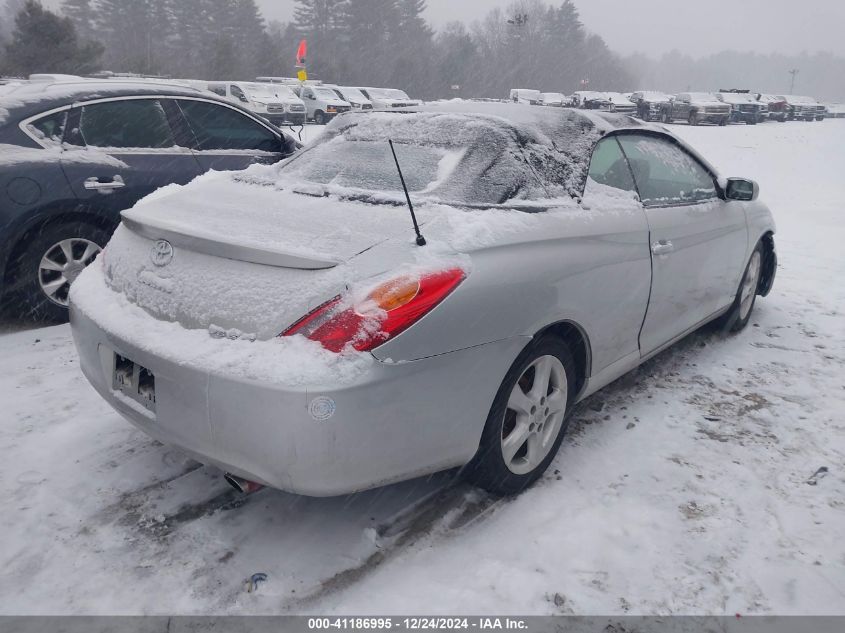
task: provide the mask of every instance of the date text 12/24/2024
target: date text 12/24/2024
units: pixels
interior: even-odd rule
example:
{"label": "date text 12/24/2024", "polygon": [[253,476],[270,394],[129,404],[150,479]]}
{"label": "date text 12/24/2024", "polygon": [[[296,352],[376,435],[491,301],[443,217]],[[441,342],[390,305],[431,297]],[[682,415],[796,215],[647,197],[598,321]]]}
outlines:
{"label": "date text 12/24/2024", "polygon": [[341,617],[337,618],[308,618],[308,630],[348,630],[352,631],[369,630],[527,630],[527,624],[525,620],[517,618],[482,617],[476,618],[422,617],[395,618],[384,617]]}

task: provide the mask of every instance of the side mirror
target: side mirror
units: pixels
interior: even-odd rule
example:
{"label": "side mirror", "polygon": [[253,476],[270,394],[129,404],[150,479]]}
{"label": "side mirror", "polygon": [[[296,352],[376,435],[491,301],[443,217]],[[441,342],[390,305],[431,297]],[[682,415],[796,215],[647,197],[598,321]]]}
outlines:
{"label": "side mirror", "polygon": [[757,199],[759,195],[759,185],[753,180],[738,178],[728,178],[725,190],[725,197],[727,200],[748,201],[752,201]]}

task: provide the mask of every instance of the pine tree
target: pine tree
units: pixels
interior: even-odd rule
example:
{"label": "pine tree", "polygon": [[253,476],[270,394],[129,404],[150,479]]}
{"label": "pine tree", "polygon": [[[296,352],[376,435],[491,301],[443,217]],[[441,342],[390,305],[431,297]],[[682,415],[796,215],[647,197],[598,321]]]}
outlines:
{"label": "pine tree", "polygon": [[306,62],[310,75],[340,81],[343,74],[345,54],[349,31],[344,25],[347,12],[358,0],[297,0],[295,9],[294,20],[300,35],[308,40],[309,52]]}
{"label": "pine tree", "polygon": [[399,30],[401,19],[397,0],[356,0],[347,5],[343,21],[346,44],[345,58],[349,61],[343,72],[354,85],[370,85],[379,86],[388,83],[393,71],[394,64],[391,35]]}
{"label": "pine tree", "polygon": [[0,41],[6,40],[11,38],[11,34],[14,29],[15,16],[19,13],[25,4],[25,0],[0,0]]}
{"label": "pine tree", "polygon": [[91,0],[63,0],[61,7],[61,13],[73,22],[77,32],[80,37],[89,38],[93,33],[95,29],[95,24],[96,12]]}
{"label": "pine tree", "polygon": [[47,10],[36,0],[27,0],[15,19],[15,26],[10,43],[6,45],[5,63],[7,72],[14,74],[25,75],[42,72],[79,74],[90,72],[96,69],[98,60],[102,53],[102,48],[98,43],[78,40],[73,22]]}

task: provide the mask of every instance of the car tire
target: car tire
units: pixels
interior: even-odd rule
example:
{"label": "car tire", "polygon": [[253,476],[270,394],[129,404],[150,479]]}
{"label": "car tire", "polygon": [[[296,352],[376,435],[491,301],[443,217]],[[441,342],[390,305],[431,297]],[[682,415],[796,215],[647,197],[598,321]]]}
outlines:
{"label": "car tire", "polygon": [[728,122],[728,118],[721,118],[719,121],[719,126],[727,126]]}
{"label": "car tire", "polygon": [[67,298],[70,285],[87,265],[91,263],[110,239],[111,232],[101,227],[82,221],[49,224],[36,233],[15,265],[14,293],[21,307],[21,316],[39,321],[60,323],[68,320]]}
{"label": "car tire", "polygon": [[755,305],[763,270],[763,265],[765,260],[762,243],[758,242],[748,261],[734,301],[731,307],[725,315],[720,318],[720,325],[724,331],[739,332],[747,326]]}
{"label": "car tire", "polygon": [[668,111],[664,111],[661,115],[661,120],[664,124],[668,124],[672,123],[672,119],[670,114]]}
{"label": "car tire", "polygon": [[325,125],[326,123],[326,118],[325,114],[321,111],[319,111],[319,110],[315,112],[314,117],[315,123],[319,125]]}
{"label": "car tire", "polygon": [[[542,475],[556,455],[565,433],[572,402],[575,396],[576,370],[572,354],[566,344],[556,336],[545,336],[534,341],[518,356],[505,376],[492,404],[476,455],[462,471],[464,478],[487,491],[499,495],[517,494],[531,485]],[[539,377],[542,382],[534,384]]]}
{"label": "car tire", "polygon": [[691,112],[689,115],[688,120],[689,125],[693,126],[697,126],[699,123],[697,114],[695,112]]}

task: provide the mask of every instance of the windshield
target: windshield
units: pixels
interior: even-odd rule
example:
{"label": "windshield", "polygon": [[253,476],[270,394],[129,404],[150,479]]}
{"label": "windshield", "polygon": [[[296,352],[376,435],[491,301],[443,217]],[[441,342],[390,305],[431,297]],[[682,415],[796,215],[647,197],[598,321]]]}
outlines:
{"label": "windshield", "polygon": [[368,100],[364,94],[360,90],[353,88],[339,88],[335,91],[346,100],[350,100],[358,102],[367,102]]}
{"label": "windshield", "polygon": [[340,97],[332,90],[328,88],[314,88],[313,91],[316,96],[328,100],[336,100]]}
{"label": "windshield", "polygon": [[407,94],[400,90],[395,89],[375,88],[370,88],[368,91],[370,95],[376,98],[391,99],[408,100],[409,98]]}
{"label": "windshield", "polygon": [[284,85],[262,84],[247,84],[242,86],[245,92],[252,98],[272,98],[289,99],[297,97],[289,87]]}

